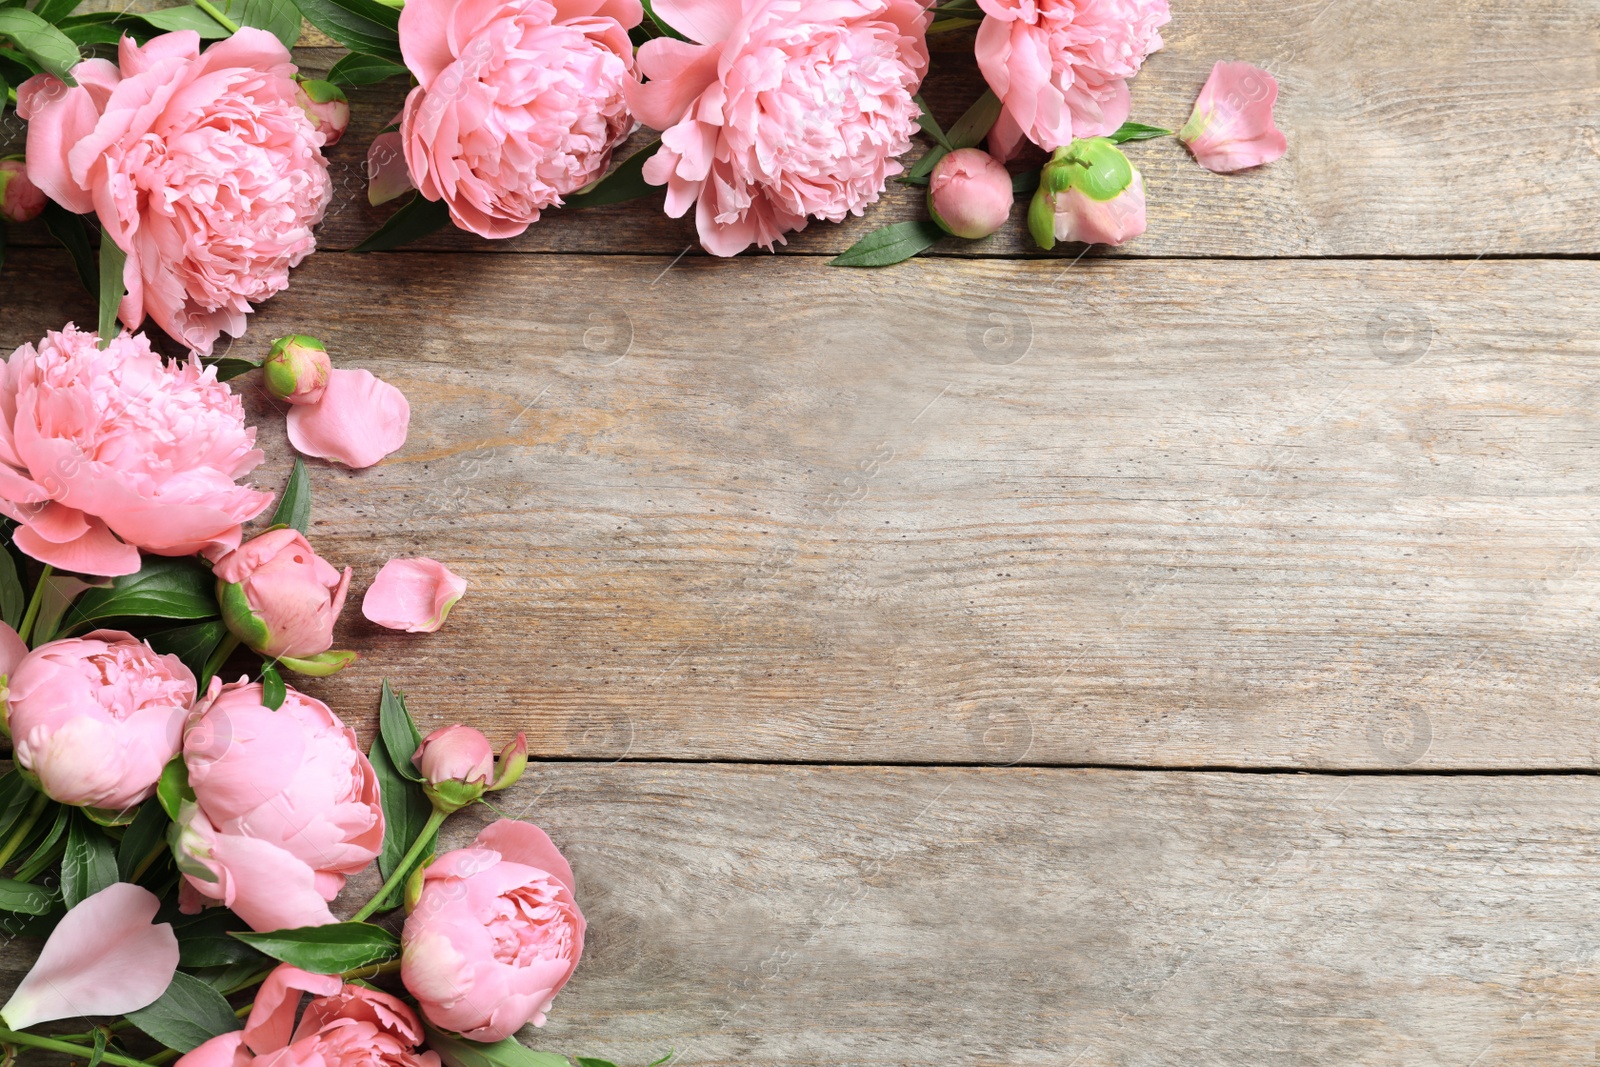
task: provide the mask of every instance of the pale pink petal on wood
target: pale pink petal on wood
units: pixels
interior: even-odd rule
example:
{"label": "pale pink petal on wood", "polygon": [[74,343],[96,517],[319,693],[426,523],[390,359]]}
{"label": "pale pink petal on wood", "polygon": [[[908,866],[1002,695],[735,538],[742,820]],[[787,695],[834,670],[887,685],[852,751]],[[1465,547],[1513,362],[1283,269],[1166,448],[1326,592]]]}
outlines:
{"label": "pale pink petal on wood", "polygon": [[365,370],[337,370],[333,370],[322,399],[316,404],[293,406],[286,419],[290,443],[304,455],[331,460],[358,469],[372,466],[405,444],[409,420],[409,405],[403,393]]}
{"label": "pale pink petal on wood", "polygon": [[1190,119],[1178,135],[1202,166],[1217,173],[1229,173],[1275,161],[1286,152],[1286,137],[1275,125],[1273,111],[1279,88],[1271,73],[1245,62],[1217,62],[1200,94]]}
{"label": "pale pink petal on wood", "polygon": [[363,599],[362,612],[367,619],[387,628],[415,633],[436,631],[442,626],[450,610],[466,591],[467,582],[436,561],[426,558],[392,559],[384,565]]}

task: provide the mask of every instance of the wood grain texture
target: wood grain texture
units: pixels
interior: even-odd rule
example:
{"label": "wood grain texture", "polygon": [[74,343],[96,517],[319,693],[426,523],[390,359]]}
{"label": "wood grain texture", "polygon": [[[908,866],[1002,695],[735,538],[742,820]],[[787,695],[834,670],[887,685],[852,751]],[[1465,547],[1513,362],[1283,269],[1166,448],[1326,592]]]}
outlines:
{"label": "wood grain texture", "polygon": [[[328,559],[357,568],[354,602],[386,558],[421,554],[444,560],[473,584],[444,631],[429,637],[388,634],[349,612],[340,640],[369,659],[313,689],[364,721],[383,674],[408,690],[426,727],[466,717],[505,733],[526,728],[535,753],[550,757],[1367,768],[1589,768],[1600,764],[1595,718],[1600,351],[1592,261],[1447,263],[1136,261],[931,261],[880,274],[822,270],[812,261],[554,257],[366,257],[323,254],[261,312],[236,354],[260,357],[274,335],[316,331],[343,365],[365,365],[404,388],[414,405],[411,438],[400,455],[365,473],[315,467],[315,540]],[[93,310],[57,256],[30,252],[9,267],[0,351]],[[251,391],[271,465],[259,481],[280,486],[289,456],[279,418]]]}
{"label": "wood grain texture", "polygon": [[[1593,919],[1600,865],[1593,845],[1600,784],[1594,777],[1287,776],[1105,771],[537,765],[499,806],[545,825],[573,863],[590,932],[585,959],[543,1029],[521,1035],[531,1046],[643,1065],[675,1047],[685,1067],[721,1065],[1183,1065],[1571,1065],[1592,1063],[1600,984]],[[32,951],[11,947],[0,958],[7,989]],[[447,826],[447,844],[467,842],[473,815]],[[373,888],[369,877],[346,892],[350,909]]]}
{"label": "wood grain texture", "polygon": [[[1289,137],[1289,154],[1271,166],[1231,177],[1206,173],[1171,139],[1132,147],[1150,192],[1150,231],[1117,255],[1449,255],[1600,252],[1600,99],[1593,90],[1600,72],[1600,18],[1590,0],[1530,0],[1510,5],[1482,0],[1442,0],[1422,8],[1385,0],[1309,3],[1304,0],[1186,0],[1175,5],[1166,43],[1133,84],[1134,119],[1177,129],[1186,119],[1199,88],[1217,59],[1249,60],[1270,69],[1282,84],[1277,120]],[[665,218],[658,195],[635,203],[580,212],[553,212],[519,239],[491,243],[451,230],[419,247],[504,251],[677,253],[696,244],[691,221]],[[373,209],[365,203],[365,153],[373,135],[397,114],[405,91],[399,82],[353,93],[354,126],[330,156],[338,194],[319,236],[324,249],[348,248],[367,236],[392,208]],[[924,94],[944,124],[952,123],[982,90],[969,31],[934,38],[934,66]],[[892,182],[881,204],[843,225],[815,223],[788,245],[794,252],[835,254],[878,225],[924,215],[921,191]],[[1003,233],[976,244],[947,239],[935,251],[949,256],[1036,253],[1025,234],[1021,206]],[[307,71],[324,71],[340,51],[313,47],[299,52]],[[48,242],[42,227],[18,232],[20,243]]]}

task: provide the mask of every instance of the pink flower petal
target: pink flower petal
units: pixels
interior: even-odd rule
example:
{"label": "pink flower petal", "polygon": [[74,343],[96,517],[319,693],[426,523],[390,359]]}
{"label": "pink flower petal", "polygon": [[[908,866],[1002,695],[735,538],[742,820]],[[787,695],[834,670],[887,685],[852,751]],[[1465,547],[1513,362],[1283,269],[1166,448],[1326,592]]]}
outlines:
{"label": "pink flower petal", "polygon": [[376,136],[369,149],[367,159],[367,173],[369,184],[368,201],[375,206],[388,202],[415,188],[407,167],[400,132],[393,131]]}
{"label": "pink flower petal", "polygon": [[1275,161],[1286,152],[1286,136],[1275,126],[1273,111],[1279,88],[1271,73],[1245,62],[1217,62],[1200,94],[1190,119],[1178,134],[1201,165],[1216,173],[1229,173]]}
{"label": "pink flower petal", "polygon": [[292,445],[304,455],[332,460],[356,469],[372,466],[405,444],[409,419],[409,405],[403,393],[365,370],[333,370],[322,399],[316,404],[294,406],[287,415],[288,436]]}
{"label": "pink flower petal", "polygon": [[167,989],[178,966],[179,946],[170,924],[151,924],[160,904],[156,895],[141,887],[120,881],[85,899],[63,917],[49,937],[37,961],[0,1012],[5,1025],[17,1031],[45,1021],[82,1016],[122,1015],[152,1004]]}
{"label": "pink flower petal", "polygon": [[415,633],[437,631],[443,624],[451,608],[466,592],[467,582],[436,561],[428,558],[392,559],[384,565],[363,599],[362,612],[367,619],[387,628]]}

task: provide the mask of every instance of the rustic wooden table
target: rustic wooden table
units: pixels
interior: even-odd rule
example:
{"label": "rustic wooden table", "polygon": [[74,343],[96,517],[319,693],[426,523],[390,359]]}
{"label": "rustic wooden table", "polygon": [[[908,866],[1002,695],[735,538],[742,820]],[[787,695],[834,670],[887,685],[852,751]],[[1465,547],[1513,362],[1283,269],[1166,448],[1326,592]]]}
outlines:
{"label": "rustic wooden table", "polygon": [[[258,358],[274,335],[305,331],[407,390],[412,438],[399,456],[365,473],[315,467],[314,540],[364,584],[390,555],[428,553],[472,582],[446,629],[431,638],[382,633],[349,612],[347,643],[371,651],[353,670],[307,687],[370,729],[380,677],[406,689],[424,729],[463,719],[502,740],[523,729],[541,763],[501,805],[546,827],[574,861],[593,940],[537,1045],[640,1065],[675,1047],[683,1064],[1591,1064],[1600,1017],[1596,629],[1600,598],[1600,309],[1600,9],[1594,1],[1176,0],[1167,44],[1134,85],[1134,118],[1177,127],[1214,59],[1251,59],[1278,75],[1289,156],[1257,173],[1210,176],[1170,140],[1133,147],[1150,189],[1150,233],[1116,254],[1030,255],[1021,226],[878,273],[830,269],[822,258],[921,206],[902,186],[864,220],[811,227],[779,255],[711,260],[658,201],[550,216],[519,240],[493,245],[454,233],[402,252],[360,257],[345,252],[384,216],[364,204],[364,147],[399,106],[398,86],[353,93],[357,127],[333,154],[341,188],[315,255],[233,351]],[[17,233],[0,281],[0,348],[95,315],[65,256],[29,228]],[[960,36],[942,42],[927,97],[948,123],[977,92]],[[283,426],[259,391],[251,400],[274,463],[259,482],[282,484]],[[315,71],[339,55],[311,38],[299,57]]]}

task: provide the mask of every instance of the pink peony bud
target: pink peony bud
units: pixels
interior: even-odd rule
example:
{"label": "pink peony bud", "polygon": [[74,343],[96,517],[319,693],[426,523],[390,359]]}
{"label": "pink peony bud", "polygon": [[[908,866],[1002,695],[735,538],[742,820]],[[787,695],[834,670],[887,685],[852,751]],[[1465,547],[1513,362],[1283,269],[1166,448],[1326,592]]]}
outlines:
{"label": "pink peony bud", "polygon": [[84,1016],[121,1015],[141,1009],[159,998],[173,979],[179,960],[179,944],[170,923],[151,924],[161,903],[153,892],[130,883],[117,882],[79,902],[54,926],[36,962],[0,1011],[0,1020],[11,1030],[22,1030],[41,1022]]}
{"label": "pink peony bud", "polygon": [[990,235],[1000,228],[1008,218],[1014,199],[1012,179],[1005,167],[991,156],[977,148],[963,148],[950,153],[940,160],[931,173],[927,198],[929,209],[935,223],[952,235],[968,239],[979,239]]}
{"label": "pink peony bud", "polygon": [[1142,177],[1120,149],[1107,138],[1089,138],[1058,149],[1041,170],[1040,183],[1029,210],[1029,229],[1039,247],[1049,249],[1059,240],[1117,245],[1144,233],[1146,228],[1145,198]]}
{"label": "pink peony bud", "polygon": [[81,638],[49,642],[25,656],[9,676],[6,717],[19,764],[37,780],[42,791],[58,802],[118,813],[152,796],[164,767],[179,750],[183,726],[196,694],[195,677],[176,655],[159,656],[146,644],[121,631],[100,630]]}
{"label": "pink peony bud", "polygon": [[324,345],[316,338],[300,335],[293,335],[274,340],[270,354],[261,367],[268,392],[275,397],[293,404],[316,404],[324,394],[331,372],[331,364]]}
{"label": "pink peony bud", "polygon": [[348,128],[350,117],[350,108],[346,97],[342,90],[331,82],[307,79],[296,86],[296,101],[305,112],[318,132],[324,135],[324,147],[332,147],[340,141]]}
{"label": "pink peony bud", "polygon": [[13,223],[25,223],[39,216],[45,207],[46,197],[33,183],[27,175],[25,163],[21,157],[0,158],[0,216]]}
{"label": "pink peony bud", "polygon": [[335,623],[344,603],[352,573],[348,566],[342,573],[317,555],[301,533],[292,529],[276,529],[257,536],[221,558],[214,568],[223,618],[232,633],[256,653],[289,661],[315,657],[331,648]]}
{"label": "pink peony bud", "polygon": [[555,996],[574,971],[582,954],[585,922],[575,900],[575,884],[570,866],[542,830],[523,822],[502,819],[485,828],[469,847],[444,854],[426,868],[415,907],[405,922],[402,937],[402,981],[432,1025],[474,1041],[495,1042],[511,1035],[528,1022],[542,1026]]}
{"label": "pink peony bud", "polygon": [[181,810],[174,854],[184,878],[180,902],[191,915],[206,901],[226,905],[257,932],[334,923],[328,906],[349,876],[362,870],[375,858],[382,845],[384,826],[378,781],[354,734],[326,705],[291,688],[276,712],[262,705],[263,686],[240,681],[224,687],[215,679],[184,736],[183,755],[195,801]]}
{"label": "pink peony bud", "polygon": [[1201,165],[1217,173],[1228,173],[1268,163],[1282,157],[1286,150],[1286,137],[1274,124],[1273,111],[1279,88],[1271,74],[1246,62],[1217,62],[1200,93],[1190,119],[1177,135],[1187,146]]}
{"label": "pink peony bud", "polygon": [[501,752],[501,772],[495,775],[495,754],[486,736],[474,728],[458,724],[442,728],[426,736],[411,760],[423,777],[425,791],[436,809],[449,814],[477,801],[485,791],[502,789],[514,783],[521,774],[527,763],[525,735],[521,734]]}
{"label": "pink peony bud", "polygon": [[387,628],[415,633],[437,631],[443,624],[453,606],[465,593],[468,583],[437,561],[427,558],[393,559],[385,563],[363,599],[362,612],[368,620]]}
{"label": "pink peony bud", "polygon": [[1054,197],[1054,232],[1056,240],[1094,244],[1119,245],[1144,233],[1147,227],[1145,194],[1141,174],[1135,169],[1131,185],[1110,200],[1100,201],[1073,187]]}

